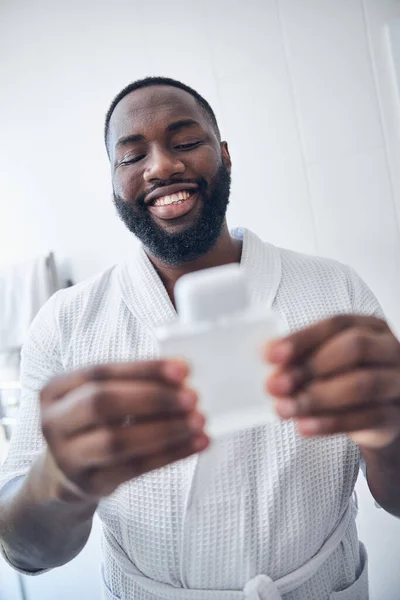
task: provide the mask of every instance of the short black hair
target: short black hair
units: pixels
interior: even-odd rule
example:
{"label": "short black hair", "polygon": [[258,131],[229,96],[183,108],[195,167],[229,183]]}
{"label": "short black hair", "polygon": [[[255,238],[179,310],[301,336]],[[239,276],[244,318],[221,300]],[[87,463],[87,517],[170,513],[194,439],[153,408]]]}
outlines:
{"label": "short black hair", "polygon": [[106,114],[104,130],[104,136],[107,152],[109,152],[108,141],[109,124],[113,112],[118,103],[128,94],[138,89],[158,85],[162,85],[171,86],[185,91],[193,96],[210,121],[219,141],[221,138],[219,127],[213,110],[208,102],[197,92],[192,88],[185,84],[177,80],[171,78],[160,76],[151,76],[134,81],[121,90],[113,100]]}

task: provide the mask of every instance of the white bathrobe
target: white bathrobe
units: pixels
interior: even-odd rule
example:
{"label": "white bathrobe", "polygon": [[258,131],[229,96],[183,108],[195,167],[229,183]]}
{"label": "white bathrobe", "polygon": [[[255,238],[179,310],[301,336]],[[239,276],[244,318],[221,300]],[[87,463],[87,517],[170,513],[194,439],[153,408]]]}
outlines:
{"label": "white bathrobe", "polygon": [[[283,597],[287,600],[365,600],[368,596],[366,556],[357,536],[353,492],[360,465],[360,449],[345,436],[339,435],[316,439],[300,438],[292,422],[270,423],[223,438],[206,453],[191,457],[127,482],[100,503],[98,512],[103,524],[103,576],[105,597],[110,600],[158,600],[169,598],[196,600],[276,600]],[[2,471],[2,483],[25,473],[44,445],[40,430],[38,393],[47,380],[59,373],[101,362],[151,359],[159,355],[154,326],[176,318],[176,313],[157,274],[141,247],[128,261],[70,289],[59,291],[43,308],[35,320],[23,351],[22,370],[23,397],[19,422],[13,434],[9,454]],[[304,255],[265,244],[249,231],[237,229],[234,235],[243,237],[242,263],[250,276],[253,302],[263,301],[283,315],[291,332],[338,313],[382,314],[376,299],[354,271],[334,261]]]}

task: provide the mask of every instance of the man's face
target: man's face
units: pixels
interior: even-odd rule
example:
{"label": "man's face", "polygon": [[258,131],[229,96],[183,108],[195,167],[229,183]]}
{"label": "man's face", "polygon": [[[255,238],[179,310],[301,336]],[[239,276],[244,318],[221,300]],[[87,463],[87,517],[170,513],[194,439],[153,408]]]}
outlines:
{"label": "man's face", "polygon": [[129,229],[138,237],[149,252],[166,264],[177,265],[206,254],[215,244],[222,230],[229,198],[230,180],[230,159],[226,144],[220,143],[210,121],[193,97],[185,91],[169,86],[154,86],[134,91],[123,98],[113,112],[110,123],[109,142],[114,201],[119,215]]}

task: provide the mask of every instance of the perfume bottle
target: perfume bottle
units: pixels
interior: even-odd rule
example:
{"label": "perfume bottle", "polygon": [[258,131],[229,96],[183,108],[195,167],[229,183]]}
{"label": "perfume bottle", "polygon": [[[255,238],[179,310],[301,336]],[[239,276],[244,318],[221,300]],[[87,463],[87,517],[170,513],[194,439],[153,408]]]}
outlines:
{"label": "perfume bottle", "polygon": [[156,332],[162,357],[184,359],[190,366],[190,378],[188,383],[199,395],[199,409],[207,419],[207,432],[212,438],[276,420],[272,399],[265,390],[265,381],[272,367],[267,365],[262,357],[262,345],[284,334],[285,327],[280,315],[263,305],[250,303],[249,288],[244,268],[235,264],[198,271],[182,276],[175,285],[175,295],[178,317],[176,321],[157,328]]}

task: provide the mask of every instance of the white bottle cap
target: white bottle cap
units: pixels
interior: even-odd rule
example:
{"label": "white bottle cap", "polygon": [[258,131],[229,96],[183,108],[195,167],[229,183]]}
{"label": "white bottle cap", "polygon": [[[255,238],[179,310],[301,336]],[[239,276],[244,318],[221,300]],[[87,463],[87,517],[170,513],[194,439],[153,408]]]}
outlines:
{"label": "white bottle cap", "polygon": [[237,264],[231,264],[198,271],[184,275],[177,282],[174,290],[177,309],[181,323],[188,323],[213,320],[228,314],[242,311],[247,308],[249,303],[246,277],[242,267]]}

